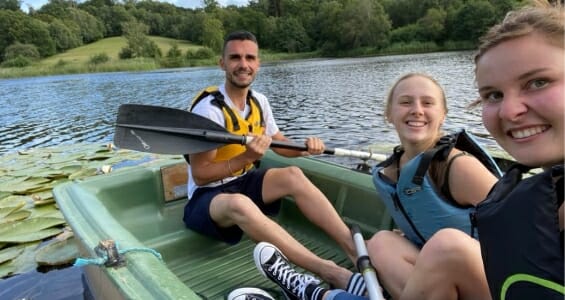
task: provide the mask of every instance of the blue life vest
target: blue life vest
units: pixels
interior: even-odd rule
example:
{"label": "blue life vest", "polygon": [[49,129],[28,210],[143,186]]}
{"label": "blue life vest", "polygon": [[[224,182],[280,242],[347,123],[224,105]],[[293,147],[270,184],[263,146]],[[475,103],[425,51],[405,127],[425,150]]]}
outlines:
{"label": "blue life vest", "polygon": [[564,277],[564,258],[563,233],[559,227],[558,209],[563,202],[563,165],[557,165],[543,172],[527,178],[521,177],[530,168],[517,164],[508,170],[504,177],[497,183],[485,200],[477,206],[474,221],[480,235],[481,252],[487,279],[492,297],[496,300],[514,299],[548,299],[562,300],[565,294]]}
{"label": "blue life vest", "polygon": [[397,183],[393,182],[382,174],[381,170],[385,168],[400,158],[401,153],[396,152],[385,161],[379,164],[373,169],[372,176],[374,184],[389,213],[398,227],[410,241],[421,247],[432,235],[442,228],[456,228],[470,234],[472,229],[470,217],[473,207],[463,207],[453,201],[442,196],[432,182],[428,172],[430,164],[434,159],[445,160],[453,147],[471,154],[484,164],[496,177],[500,178],[502,173],[492,157],[477,143],[473,137],[464,130],[442,137],[435,147],[416,156],[403,166]]}

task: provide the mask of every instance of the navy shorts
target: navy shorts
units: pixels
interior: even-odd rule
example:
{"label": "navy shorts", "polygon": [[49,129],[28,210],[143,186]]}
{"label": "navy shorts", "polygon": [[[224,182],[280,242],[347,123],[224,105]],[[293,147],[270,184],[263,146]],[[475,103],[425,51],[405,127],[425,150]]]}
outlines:
{"label": "navy shorts", "polygon": [[187,228],[217,239],[233,245],[239,242],[244,232],[236,225],[229,227],[220,227],[212,220],[209,210],[210,204],[213,198],[221,193],[240,193],[250,198],[259,208],[265,215],[276,215],[280,209],[280,200],[266,206],[262,197],[262,186],[266,170],[262,169],[255,169],[240,177],[223,185],[215,187],[205,187],[197,188],[185,207],[183,220]]}

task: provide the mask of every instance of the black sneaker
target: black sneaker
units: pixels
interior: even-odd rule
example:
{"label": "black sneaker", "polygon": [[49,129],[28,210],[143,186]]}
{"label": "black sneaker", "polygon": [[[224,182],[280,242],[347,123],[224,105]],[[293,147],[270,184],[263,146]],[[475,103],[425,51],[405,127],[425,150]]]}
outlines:
{"label": "black sneaker", "polygon": [[227,295],[227,300],[275,300],[270,294],[263,290],[258,288],[248,287],[240,288],[234,290]]}
{"label": "black sneaker", "polygon": [[261,242],[254,248],[254,260],[257,267],[262,274],[276,283],[281,287],[287,299],[292,300],[306,300],[305,291],[306,287],[310,284],[318,285],[321,282],[312,276],[305,274],[301,274],[294,270],[284,255],[280,251],[280,250],[270,243]]}

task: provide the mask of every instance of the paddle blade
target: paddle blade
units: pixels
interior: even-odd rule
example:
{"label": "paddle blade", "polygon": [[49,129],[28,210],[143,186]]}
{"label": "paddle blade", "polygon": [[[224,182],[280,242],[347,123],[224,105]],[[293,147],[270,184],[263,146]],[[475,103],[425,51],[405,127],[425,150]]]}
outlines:
{"label": "paddle blade", "polygon": [[[114,138],[114,144],[121,148],[145,152],[163,154],[191,154],[206,151],[220,147],[223,143],[216,142],[207,140],[198,134],[198,131],[204,132],[207,130],[213,130],[225,132],[225,129],[214,122],[201,116],[183,110],[165,107],[134,104],[124,104],[119,107]],[[157,130],[153,128],[175,128],[179,129],[188,128],[195,134],[189,135],[185,132],[173,132],[166,130]]]}

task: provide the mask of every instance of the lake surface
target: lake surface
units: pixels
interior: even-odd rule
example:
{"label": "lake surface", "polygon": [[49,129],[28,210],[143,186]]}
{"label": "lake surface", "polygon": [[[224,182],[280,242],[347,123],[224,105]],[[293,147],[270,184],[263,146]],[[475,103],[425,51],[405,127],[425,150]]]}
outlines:
{"label": "lake surface", "polygon": [[[365,151],[369,145],[399,143],[392,125],[386,123],[383,116],[385,98],[389,87],[398,77],[407,72],[425,72],[435,77],[445,88],[448,100],[448,118],[444,125],[446,132],[464,128],[480,137],[479,141],[489,148],[498,148],[482,125],[479,108],[469,112],[466,106],[478,96],[475,87],[471,52],[445,52],[425,54],[342,59],[304,60],[263,64],[253,88],[268,96],[280,128],[287,136],[300,143],[305,137],[314,135],[322,138],[328,147],[335,147]],[[0,80],[0,154],[37,147],[43,147],[79,143],[106,143],[112,141],[117,110],[121,104],[130,103],[158,105],[186,109],[194,96],[205,86],[222,84],[225,74],[217,67],[197,68],[167,69],[148,72],[125,72],[53,76]],[[341,162],[339,158],[323,157],[327,159]]]}

